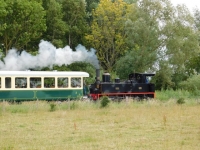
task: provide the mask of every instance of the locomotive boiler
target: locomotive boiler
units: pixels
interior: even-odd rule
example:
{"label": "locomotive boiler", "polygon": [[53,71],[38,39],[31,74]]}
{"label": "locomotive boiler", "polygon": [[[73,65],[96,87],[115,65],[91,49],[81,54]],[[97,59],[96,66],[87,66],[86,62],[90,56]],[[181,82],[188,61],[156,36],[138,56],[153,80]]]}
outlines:
{"label": "locomotive boiler", "polygon": [[120,80],[121,79],[117,78],[113,81],[111,81],[111,78],[109,73],[103,73],[101,81],[100,78],[100,71],[98,68],[96,71],[96,76],[95,81],[94,83],[90,85],[90,97],[94,100],[96,100],[103,96],[107,96],[111,98],[120,98],[131,97],[135,98],[137,97],[141,99],[146,98],[155,98],[155,86],[154,84],[149,82],[148,79],[148,78],[153,76],[156,74],[142,73],[133,73],[129,74],[128,79],[124,81],[120,81]]}

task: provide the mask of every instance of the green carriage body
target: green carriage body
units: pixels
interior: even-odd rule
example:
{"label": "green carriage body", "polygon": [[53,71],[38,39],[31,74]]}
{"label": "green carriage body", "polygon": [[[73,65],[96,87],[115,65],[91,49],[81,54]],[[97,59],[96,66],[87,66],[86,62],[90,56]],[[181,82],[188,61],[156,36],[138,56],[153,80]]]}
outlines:
{"label": "green carriage body", "polygon": [[[69,71],[65,72],[49,71],[50,72],[44,71],[0,71],[0,101],[11,101],[15,100],[18,101],[41,100],[62,100],[75,99],[79,99],[83,97],[83,86],[84,88],[83,82],[85,77],[89,77],[89,74],[85,72],[75,72]],[[39,79],[40,82],[40,86],[34,87],[32,85],[33,81],[30,81],[34,79]],[[61,79],[66,81],[64,82],[66,82],[64,86],[62,84]],[[51,83],[53,86],[46,86],[47,83]],[[51,80],[52,82],[49,81]]]}

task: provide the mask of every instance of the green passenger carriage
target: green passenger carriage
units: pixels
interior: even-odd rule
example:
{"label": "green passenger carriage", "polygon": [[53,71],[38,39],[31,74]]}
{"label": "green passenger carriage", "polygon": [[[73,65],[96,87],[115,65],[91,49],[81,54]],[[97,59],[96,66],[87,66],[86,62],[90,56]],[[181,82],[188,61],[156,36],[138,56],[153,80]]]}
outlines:
{"label": "green passenger carriage", "polygon": [[13,101],[41,100],[57,100],[78,99],[82,97],[83,97],[83,82],[85,77],[89,77],[89,74],[85,72],[71,71],[0,71],[0,101],[5,101],[9,100]]}

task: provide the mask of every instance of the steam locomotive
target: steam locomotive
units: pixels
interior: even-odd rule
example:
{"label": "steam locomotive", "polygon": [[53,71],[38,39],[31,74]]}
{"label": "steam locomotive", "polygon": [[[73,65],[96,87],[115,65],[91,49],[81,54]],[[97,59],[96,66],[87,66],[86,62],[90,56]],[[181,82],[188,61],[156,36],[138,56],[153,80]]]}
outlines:
{"label": "steam locomotive", "polygon": [[92,85],[91,83],[89,90],[90,90],[90,97],[94,100],[96,100],[103,96],[107,96],[111,98],[120,98],[131,97],[136,98],[136,97],[141,99],[146,98],[155,98],[155,86],[154,84],[149,82],[147,77],[151,77],[155,75],[156,74],[138,73],[133,73],[129,74],[128,79],[125,81],[121,82],[119,78],[116,78],[114,82],[111,82],[109,73],[103,73],[102,78],[102,80],[100,80],[100,71],[98,68],[96,71],[96,76],[95,81]]}

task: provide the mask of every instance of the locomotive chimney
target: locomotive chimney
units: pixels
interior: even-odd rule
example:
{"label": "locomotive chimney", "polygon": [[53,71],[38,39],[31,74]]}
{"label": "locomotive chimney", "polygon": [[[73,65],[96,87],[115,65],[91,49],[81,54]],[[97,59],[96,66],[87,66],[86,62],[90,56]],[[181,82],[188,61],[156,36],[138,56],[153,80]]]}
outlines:
{"label": "locomotive chimney", "polygon": [[96,81],[100,81],[100,69],[96,69]]}
{"label": "locomotive chimney", "polygon": [[100,83],[100,69],[96,69],[96,88],[99,89]]}

